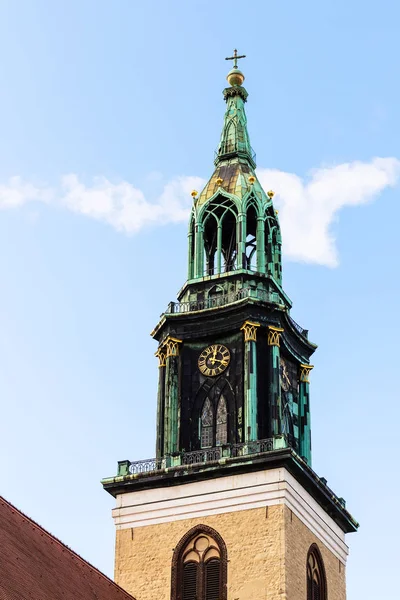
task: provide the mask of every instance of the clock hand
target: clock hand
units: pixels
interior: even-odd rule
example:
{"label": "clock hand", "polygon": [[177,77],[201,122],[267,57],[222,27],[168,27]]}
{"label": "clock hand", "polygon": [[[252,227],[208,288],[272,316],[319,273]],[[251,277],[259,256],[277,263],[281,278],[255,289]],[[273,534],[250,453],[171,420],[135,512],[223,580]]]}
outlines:
{"label": "clock hand", "polygon": [[217,359],[216,360],[217,349],[215,348],[213,353],[213,357],[214,358],[210,359],[210,362],[214,365]]}
{"label": "clock hand", "polygon": [[215,362],[218,362],[222,364],[224,366],[226,366],[228,363],[229,362],[225,359],[215,359],[214,363]]}

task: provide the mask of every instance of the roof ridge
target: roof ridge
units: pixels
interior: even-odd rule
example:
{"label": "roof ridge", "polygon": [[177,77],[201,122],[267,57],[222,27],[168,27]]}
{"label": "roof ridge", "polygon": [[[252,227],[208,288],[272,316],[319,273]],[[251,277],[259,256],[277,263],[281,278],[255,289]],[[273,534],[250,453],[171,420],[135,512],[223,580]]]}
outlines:
{"label": "roof ridge", "polygon": [[37,522],[23,512],[14,505],[9,501],[0,495],[0,503],[3,503],[7,505],[13,510],[20,514],[22,518],[26,519],[40,530],[47,536],[71,553],[73,555],[80,561],[88,566],[114,586],[120,591],[124,593],[129,598],[135,600],[135,598],[131,595],[123,588],[117,584],[110,578],[97,568],[81,556],[58,538],[48,531],[42,526]]}

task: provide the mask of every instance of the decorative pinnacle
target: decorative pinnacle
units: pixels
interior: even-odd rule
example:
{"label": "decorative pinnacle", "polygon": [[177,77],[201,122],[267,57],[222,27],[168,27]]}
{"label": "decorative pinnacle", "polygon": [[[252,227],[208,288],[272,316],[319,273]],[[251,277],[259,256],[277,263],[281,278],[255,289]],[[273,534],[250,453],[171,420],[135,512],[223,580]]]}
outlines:
{"label": "decorative pinnacle", "polygon": [[194,198],[197,197],[198,193],[196,190],[194,190],[191,192],[191,196]]}
{"label": "decorative pinnacle", "polygon": [[233,67],[227,76],[228,83],[232,86],[241,86],[245,78],[242,72],[238,69],[237,60],[247,57],[244,55],[237,55],[237,49],[235,49],[232,57],[226,57],[225,60],[233,60],[234,62]]}
{"label": "decorative pinnacle", "polygon": [[275,193],[273,190],[269,190],[267,193],[268,196],[271,200],[274,197]]}

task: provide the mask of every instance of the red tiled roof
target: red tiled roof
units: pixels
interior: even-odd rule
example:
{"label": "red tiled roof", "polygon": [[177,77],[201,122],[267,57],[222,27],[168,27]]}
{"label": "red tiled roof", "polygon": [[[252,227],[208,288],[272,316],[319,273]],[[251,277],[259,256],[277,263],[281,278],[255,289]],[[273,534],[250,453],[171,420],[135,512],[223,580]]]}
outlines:
{"label": "red tiled roof", "polygon": [[36,523],[26,516],[0,496],[0,600],[132,600],[132,596],[66,546]]}

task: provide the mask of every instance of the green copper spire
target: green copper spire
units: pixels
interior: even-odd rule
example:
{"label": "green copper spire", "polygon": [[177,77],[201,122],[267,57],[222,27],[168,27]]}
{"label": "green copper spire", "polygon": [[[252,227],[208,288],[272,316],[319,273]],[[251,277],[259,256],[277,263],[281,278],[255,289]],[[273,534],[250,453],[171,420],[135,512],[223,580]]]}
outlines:
{"label": "green copper spire", "polygon": [[222,132],[216,155],[214,172],[200,194],[193,192],[194,203],[189,228],[189,245],[188,282],[194,282],[205,277],[218,277],[222,275],[234,278],[238,289],[242,283],[238,278],[240,274],[252,272],[257,277],[261,277],[260,286],[270,290],[268,278],[279,296],[278,303],[289,305],[281,288],[281,237],[278,219],[272,203],[273,191],[266,193],[259,182],[255,172],[255,155],[250,145],[245,108],[248,93],[242,85],[245,77],[237,65],[237,61],[245,56],[238,56],[236,49],[233,56],[226,60],[234,60],[234,66],[226,77],[230,86],[225,89],[223,93],[227,105]]}
{"label": "green copper spire", "polygon": [[224,119],[224,124],[216,156],[215,163],[217,165],[226,160],[236,156],[248,162],[252,168],[256,168],[255,159],[255,155],[251,147],[249,136],[247,129],[247,120],[244,107],[248,94],[242,84],[245,78],[243,74],[239,69],[237,65],[237,60],[245,57],[245,55],[238,56],[236,48],[233,56],[225,59],[234,61],[234,66],[227,76],[230,87],[226,88],[223,92],[227,107]]}

